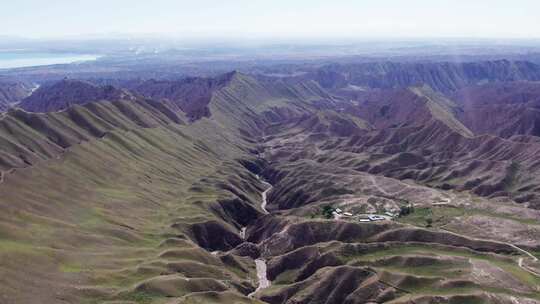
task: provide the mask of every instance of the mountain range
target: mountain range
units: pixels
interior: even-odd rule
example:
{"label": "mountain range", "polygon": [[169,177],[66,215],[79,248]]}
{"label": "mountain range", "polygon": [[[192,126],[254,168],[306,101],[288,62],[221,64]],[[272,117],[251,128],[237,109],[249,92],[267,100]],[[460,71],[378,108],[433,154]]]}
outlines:
{"label": "mountain range", "polygon": [[120,80],[64,79],[44,83],[32,93],[14,94],[10,102],[19,102],[0,117],[0,303],[435,303],[540,303],[540,171],[540,146],[538,112],[540,68],[529,62],[485,61],[468,63],[376,63],[287,66],[259,69],[257,73],[234,71],[210,77]]}

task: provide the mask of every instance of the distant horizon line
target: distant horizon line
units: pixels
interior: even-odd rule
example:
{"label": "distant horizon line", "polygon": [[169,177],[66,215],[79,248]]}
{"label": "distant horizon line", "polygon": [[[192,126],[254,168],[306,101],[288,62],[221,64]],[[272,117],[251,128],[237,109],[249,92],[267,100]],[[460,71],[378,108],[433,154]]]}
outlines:
{"label": "distant horizon line", "polygon": [[64,35],[31,36],[19,35],[0,35],[0,38],[23,41],[60,41],[111,40],[147,39],[151,40],[174,39],[177,41],[206,41],[210,40],[233,41],[265,41],[269,42],[276,41],[294,41],[298,42],[298,38],[303,42],[319,42],[323,41],[332,42],[376,41],[380,42],[391,41],[405,42],[410,41],[488,41],[492,42],[501,41],[536,41],[540,42],[540,37],[480,36],[444,35],[423,36],[385,35],[321,35],[317,36],[313,35],[304,34],[292,35],[276,35],[264,33],[230,34],[192,33],[186,34],[182,33],[150,32],[131,33],[127,32],[113,32],[109,33],[92,33]]}

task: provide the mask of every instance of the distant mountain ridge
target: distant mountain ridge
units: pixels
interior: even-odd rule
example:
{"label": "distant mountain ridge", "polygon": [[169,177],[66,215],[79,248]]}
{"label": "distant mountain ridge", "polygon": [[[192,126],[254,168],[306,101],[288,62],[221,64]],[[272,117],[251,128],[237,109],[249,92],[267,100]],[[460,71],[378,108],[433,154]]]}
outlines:
{"label": "distant mountain ridge", "polygon": [[455,63],[449,62],[385,62],[350,64],[330,64],[308,69],[303,75],[288,77],[292,79],[311,79],[317,81],[323,88],[332,90],[345,89],[352,91],[364,88],[379,88],[383,89],[427,85],[436,91],[445,93],[454,91],[466,86],[485,83],[515,81],[540,81],[540,66],[532,62],[522,61],[496,60],[498,61],[464,62]]}
{"label": "distant mountain ridge", "polygon": [[172,105],[172,107],[182,110],[192,120],[196,120],[201,118],[210,116],[208,105],[210,103],[213,93],[230,82],[237,72],[231,72],[213,78],[191,77],[185,78],[178,80],[156,80],[152,79],[139,83],[129,89],[146,97],[158,100],[163,100]]}
{"label": "distant mountain ridge", "polygon": [[63,110],[73,105],[77,104],[82,105],[91,102],[103,100],[115,101],[118,100],[132,100],[135,98],[132,94],[125,90],[116,88],[110,85],[104,86],[99,86],[86,81],[78,80],[65,79],[49,85],[44,85],[40,87],[34,92],[20,103],[18,107],[30,112],[51,112]]}

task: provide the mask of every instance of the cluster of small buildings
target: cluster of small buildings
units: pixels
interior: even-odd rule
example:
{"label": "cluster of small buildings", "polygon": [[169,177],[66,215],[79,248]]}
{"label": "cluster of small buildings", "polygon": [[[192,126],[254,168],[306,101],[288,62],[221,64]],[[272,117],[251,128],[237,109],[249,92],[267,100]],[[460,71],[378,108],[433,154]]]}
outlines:
{"label": "cluster of small buildings", "polygon": [[335,216],[346,217],[352,217],[353,215],[352,213],[346,212],[342,212],[344,211],[339,208],[336,208],[333,212],[332,214]]}
{"label": "cluster of small buildings", "polygon": [[389,212],[385,212],[385,215],[369,214],[355,215],[355,214],[348,212],[344,212],[340,208],[336,208],[332,213],[335,219],[339,219],[343,217],[345,217],[349,218],[354,217],[358,218],[359,223],[360,222],[371,222],[391,219],[397,216],[396,214]]}

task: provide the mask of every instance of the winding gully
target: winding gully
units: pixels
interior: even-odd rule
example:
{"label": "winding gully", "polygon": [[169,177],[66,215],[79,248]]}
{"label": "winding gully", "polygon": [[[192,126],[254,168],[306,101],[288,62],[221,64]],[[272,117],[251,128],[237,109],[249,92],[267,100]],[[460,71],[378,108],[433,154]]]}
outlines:
{"label": "winding gully", "polygon": [[[252,297],[259,291],[263,289],[268,288],[271,284],[267,277],[267,267],[266,262],[263,258],[259,258],[255,260],[258,281],[259,283],[257,289],[253,292],[248,295],[248,297]],[[273,187],[272,185],[264,181],[258,176],[256,177],[263,182],[263,183],[269,187],[261,193],[262,200],[261,201],[261,208],[264,214],[269,214],[266,208],[267,202],[267,194]],[[245,236],[245,232],[246,228],[244,227],[241,232],[241,236],[244,240]]]}

